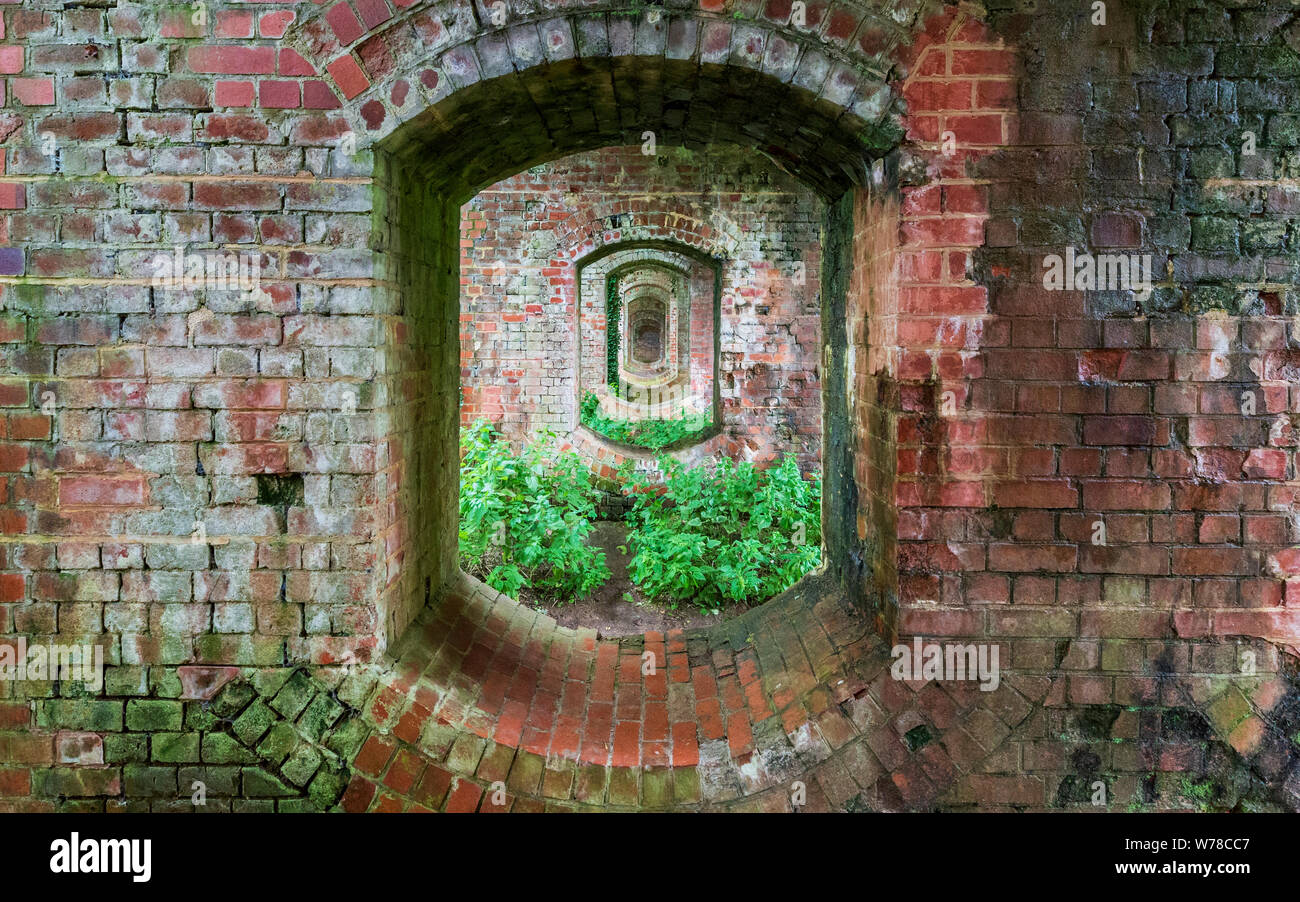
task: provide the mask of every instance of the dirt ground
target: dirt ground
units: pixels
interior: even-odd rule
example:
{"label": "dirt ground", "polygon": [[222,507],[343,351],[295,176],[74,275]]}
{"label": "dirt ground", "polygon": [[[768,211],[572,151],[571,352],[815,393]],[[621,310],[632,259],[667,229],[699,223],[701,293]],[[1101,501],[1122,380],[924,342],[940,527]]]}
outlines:
{"label": "dirt ground", "polygon": [[603,549],[612,575],[609,581],[586,598],[573,603],[545,605],[541,608],[567,628],[594,628],[603,638],[638,634],[648,631],[666,632],[671,629],[686,629],[709,626],[736,615],[742,609],[732,606],[719,615],[706,614],[693,604],[682,604],[675,610],[648,602],[628,578],[627,568],[630,557],[620,552],[617,547],[626,541],[626,526],[622,522],[603,520],[596,522],[588,543]]}

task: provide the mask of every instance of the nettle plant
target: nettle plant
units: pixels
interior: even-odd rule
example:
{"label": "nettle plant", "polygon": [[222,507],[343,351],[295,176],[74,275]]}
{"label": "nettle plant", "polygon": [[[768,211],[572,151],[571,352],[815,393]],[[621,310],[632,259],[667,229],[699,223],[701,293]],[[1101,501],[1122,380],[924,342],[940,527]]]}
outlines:
{"label": "nettle plant", "polygon": [[711,410],[688,413],[681,417],[669,419],[626,420],[606,417],[601,413],[598,396],[588,391],[580,404],[580,422],[592,431],[613,441],[657,451],[688,440],[696,440],[709,430],[713,422]]}
{"label": "nettle plant", "polygon": [[461,453],[459,511],[459,550],[462,568],[515,599],[524,589],[547,598],[572,601],[593,591],[611,577],[603,551],[588,546],[586,541],[594,526],[596,503],[602,493],[594,486],[589,470],[574,452],[555,453],[556,437],[547,432],[515,453],[511,446],[486,420],[480,420],[460,431]]}
{"label": "nettle plant", "polygon": [[632,498],[628,547],[633,555],[628,568],[632,580],[652,599],[676,608],[681,602],[692,602],[707,611],[769,597],[785,590],[821,562],[820,477],[803,477],[792,455],[785,455],[777,466],[761,471],[745,461],[738,465],[725,456],[714,463],[689,468],[669,457],[659,457],[658,474],[627,471],[624,492]]}

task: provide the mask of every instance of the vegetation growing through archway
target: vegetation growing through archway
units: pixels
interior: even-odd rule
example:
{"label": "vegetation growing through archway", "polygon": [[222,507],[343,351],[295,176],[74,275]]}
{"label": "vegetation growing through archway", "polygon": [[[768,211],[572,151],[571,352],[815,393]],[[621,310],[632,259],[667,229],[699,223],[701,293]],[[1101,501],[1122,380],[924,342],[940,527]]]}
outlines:
{"label": "vegetation growing through archway", "polygon": [[777,466],[761,471],[746,461],[738,464],[723,456],[712,466],[687,467],[669,457],[661,457],[656,475],[631,473],[624,490],[633,500],[629,546],[634,554],[631,563],[632,579],[652,597],[673,607],[688,601],[708,610],[779,594],[820,563],[820,477],[804,478],[793,455],[785,455]]}
{"label": "vegetation growing through archway", "polygon": [[[784,591],[821,562],[820,478],[803,476],[790,454],[767,471],[723,457],[691,468],[664,456],[658,463],[659,477],[625,470],[622,494],[632,501],[627,521],[631,580],[647,598],[675,609],[685,602],[707,611],[758,601]],[[611,575],[603,553],[589,545],[600,496],[584,463],[573,452],[556,452],[552,435],[522,446],[518,452],[482,419],[461,431],[460,556],[463,568],[511,597],[556,603],[575,602],[606,582]]]}
{"label": "vegetation growing through archway", "polygon": [[712,410],[688,413],[678,418],[664,419],[627,420],[608,417],[602,414],[597,396],[589,392],[584,396],[580,408],[580,422],[594,432],[613,441],[657,451],[699,439],[710,430],[713,424]]}
{"label": "vegetation growing through archway", "polygon": [[541,596],[569,600],[585,595],[610,577],[603,554],[584,541],[592,531],[599,491],[593,485],[589,469],[573,452],[554,453],[553,436],[544,436],[515,452],[487,422],[481,419],[461,432],[459,543],[462,568],[499,590],[516,598],[524,587]]}

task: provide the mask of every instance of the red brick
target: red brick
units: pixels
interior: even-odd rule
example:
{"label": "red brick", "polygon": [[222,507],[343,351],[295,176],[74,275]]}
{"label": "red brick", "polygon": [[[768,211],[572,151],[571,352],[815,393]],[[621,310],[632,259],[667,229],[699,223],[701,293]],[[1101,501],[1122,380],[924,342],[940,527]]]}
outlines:
{"label": "red brick", "polygon": [[190,71],[209,74],[271,74],[275,72],[276,50],[272,47],[253,47],[229,45],[193,47],[189,49],[187,59]]}
{"label": "red brick", "polygon": [[336,83],[346,99],[351,99],[361,93],[369,87],[369,80],[354,58],[349,55],[343,55],[326,66],[327,70]]}

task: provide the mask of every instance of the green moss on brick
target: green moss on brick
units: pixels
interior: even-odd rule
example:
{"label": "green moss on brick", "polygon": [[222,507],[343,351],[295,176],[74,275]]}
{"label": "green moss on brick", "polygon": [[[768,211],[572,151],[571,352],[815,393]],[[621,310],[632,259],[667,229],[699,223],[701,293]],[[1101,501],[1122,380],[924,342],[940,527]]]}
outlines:
{"label": "green moss on brick", "polygon": [[277,777],[261,768],[249,767],[242,770],[242,790],[244,795],[250,798],[284,797],[297,795],[299,791],[287,785]]}
{"label": "green moss on brick", "polygon": [[153,761],[161,763],[197,763],[200,759],[200,733],[187,732],[189,733],[154,733],[151,740]]}
{"label": "green moss on brick", "polygon": [[235,736],[246,745],[253,747],[277,720],[276,715],[259,699],[249,706],[232,724],[232,729]]}
{"label": "green moss on brick", "polygon": [[281,772],[285,780],[296,786],[306,786],[320,766],[323,760],[321,753],[310,745],[304,743],[295,750],[281,768]]}
{"label": "green moss on brick", "polygon": [[271,701],[271,707],[286,718],[295,719],[308,705],[318,689],[317,684],[303,671],[296,671]]}
{"label": "green moss on brick", "polygon": [[344,712],[344,707],[327,694],[321,692],[313,699],[304,712],[299,722],[299,728],[310,738],[317,741],[337,722]]}
{"label": "green moss on brick", "polygon": [[222,718],[232,718],[239,714],[256,695],[254,688],[249,683],[242,681],[236,681],[228,684],[221,690],[213,700],[211,706],[212,713],[216,716]]}
{"label": "green moss on brick", "polygon": [[245,764],[257,761],[257,756],[232,736],[225,733],[208,733],[203,736],[201,747],[201,759],[206,764]]}
{"label": "green moss on brick", "polygon": [[177,701],[141,699],[126,702],[126,724],[128,729],[150,732],[161,731],[175,731],[180,729],[183,723],[183,704]]}
{"label": "green moss on brick", "polygon": [[257,746],[256,751],[260,757],[271,762],[277,766],[288,756],[299,741],[298,735],[291,725],[283,721],[274,725]]}
{"label": "green moss on brick", "polygon": [[69,729],[99,731],[121,731],[123,727],[123,703],[119,701],[95,701],[83,699],[50,699],[38,703],[36,724],[44,729]]}

